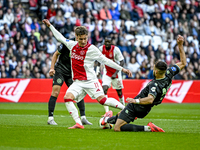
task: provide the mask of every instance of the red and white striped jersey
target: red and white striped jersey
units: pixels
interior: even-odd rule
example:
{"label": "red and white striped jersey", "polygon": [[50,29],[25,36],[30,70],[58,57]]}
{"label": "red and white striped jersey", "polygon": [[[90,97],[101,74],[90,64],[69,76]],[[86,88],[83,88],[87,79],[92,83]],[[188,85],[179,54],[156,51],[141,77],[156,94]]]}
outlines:
{"label": "red and white striped jersey", "polygon": [[[100,45],[99,49],[102,53],[104,56],[117,63],[118,63],[123,60],[124,60],[124,58],[120,50],[117,46],[111,45],[111,48],[108,50],[107,51],[105,45],[101,46]],[[114,69],[106,65],[105,64],[106,74],[107,76],[112,77],[112,76],[116,71],[116,69]]]}

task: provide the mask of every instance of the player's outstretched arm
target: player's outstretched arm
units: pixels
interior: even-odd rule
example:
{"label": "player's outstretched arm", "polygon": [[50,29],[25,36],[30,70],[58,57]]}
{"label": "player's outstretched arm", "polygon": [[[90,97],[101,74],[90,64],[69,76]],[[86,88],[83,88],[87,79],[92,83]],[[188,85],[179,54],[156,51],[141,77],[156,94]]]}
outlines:
{"label": "player's outstretched arm", "polygon": [[128,98],[125,100],[129,103],[139,104],[144,105],[152,104],[154,100],[154,95],[153,97],[150,93],[148,96],[148,97],[143,98],[139,99]]}
{"label": "player's outstretched arm", "polygon": [[186,58],[185,53],[183,48],[184,38],[182,36],[178,35],[177,42],[179,48],[180,56],[180,63],[179,61],[176,65],[181,69],[183,69],[186,65]]}
{"label": "player's outstretched arm", "polygon": [[53,25],[52,26],[48,19],[44,19],[42,22],[48,27],[49,27],[49,28],[52,32],[56,39],[67,46],[66,42],[66,38],[59,32],[55,29]]}
{"label": "player's outstretched arm", "polygon": [[54,67],[58,57],[60,55],[58,51],[56,51],[53,55],[51,63],[51,67],[49,73],[50,76],[54,76],[55,72]]}

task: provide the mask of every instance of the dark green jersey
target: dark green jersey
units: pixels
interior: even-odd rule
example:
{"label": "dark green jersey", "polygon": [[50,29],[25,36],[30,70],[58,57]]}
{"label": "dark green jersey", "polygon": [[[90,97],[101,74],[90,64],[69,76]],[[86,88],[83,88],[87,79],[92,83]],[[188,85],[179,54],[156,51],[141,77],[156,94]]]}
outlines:
{"label": "dark green jersey", "polygon": [[179,73],[180,69],[177,65],[175,65],[170,68],[168,68],[163,79],[154,79],[148,83],[148,85],[134,98],[142,98],[146,97],[150,94],[154,96],[155,99],[154,100],[153,104],[147,105],[142,105],[145,107],[152,107],[161,103],[166,94],[172,83],[172,77]]}
{"label": "dark green jersey", "polygon": [[58,49],[57,49],[60,54],[59,59],[55,66],[55,70],[62,73],[63,74],[67,76],[71,76],[71,62],[70,53],[69,49],[64,45],[62,44],[58,46]]}

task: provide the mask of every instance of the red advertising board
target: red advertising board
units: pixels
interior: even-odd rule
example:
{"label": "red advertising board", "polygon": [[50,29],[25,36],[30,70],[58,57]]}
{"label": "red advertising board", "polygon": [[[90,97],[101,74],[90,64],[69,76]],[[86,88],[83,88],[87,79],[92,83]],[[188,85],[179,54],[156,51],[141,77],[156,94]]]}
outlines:
{"label": "red advertising board", "polygon": [[[0,79],[0,102],[48,102],[49,98],[50,98],[52,87],[52,79]],[[174,80],[163,101],[163,103],[200,103],[200,81],[196,81],[188,80],[190,81],[180,80]],[[135,97],[140,91],[150,80],[123,80],[124,87],[123,92],[125,98],[130,97]],[[63,84],[57,102],[64,102],[63,99],[65,93],[67,89],[67,85]],[[118,99],[118,97],[116,91],[111,88],[108,91],[108,97],[114,97],[114,98]],[[96,100],[92,100],[88,95],[84,98],[85,102],[97,102]]]}

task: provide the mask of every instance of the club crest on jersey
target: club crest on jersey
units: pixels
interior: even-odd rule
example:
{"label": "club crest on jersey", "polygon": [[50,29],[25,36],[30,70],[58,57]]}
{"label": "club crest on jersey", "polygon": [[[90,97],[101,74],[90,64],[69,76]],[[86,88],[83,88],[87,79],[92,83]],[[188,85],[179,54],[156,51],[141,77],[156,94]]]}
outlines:
{"label": "club crest on jersey", "polygon": [[84,55],[85,53],[85,51],[80,51],[80,55]]}
{"label": "club crest on jersey", "polygon": [[109,57],[112,57],[112,53],[109,53]]}

